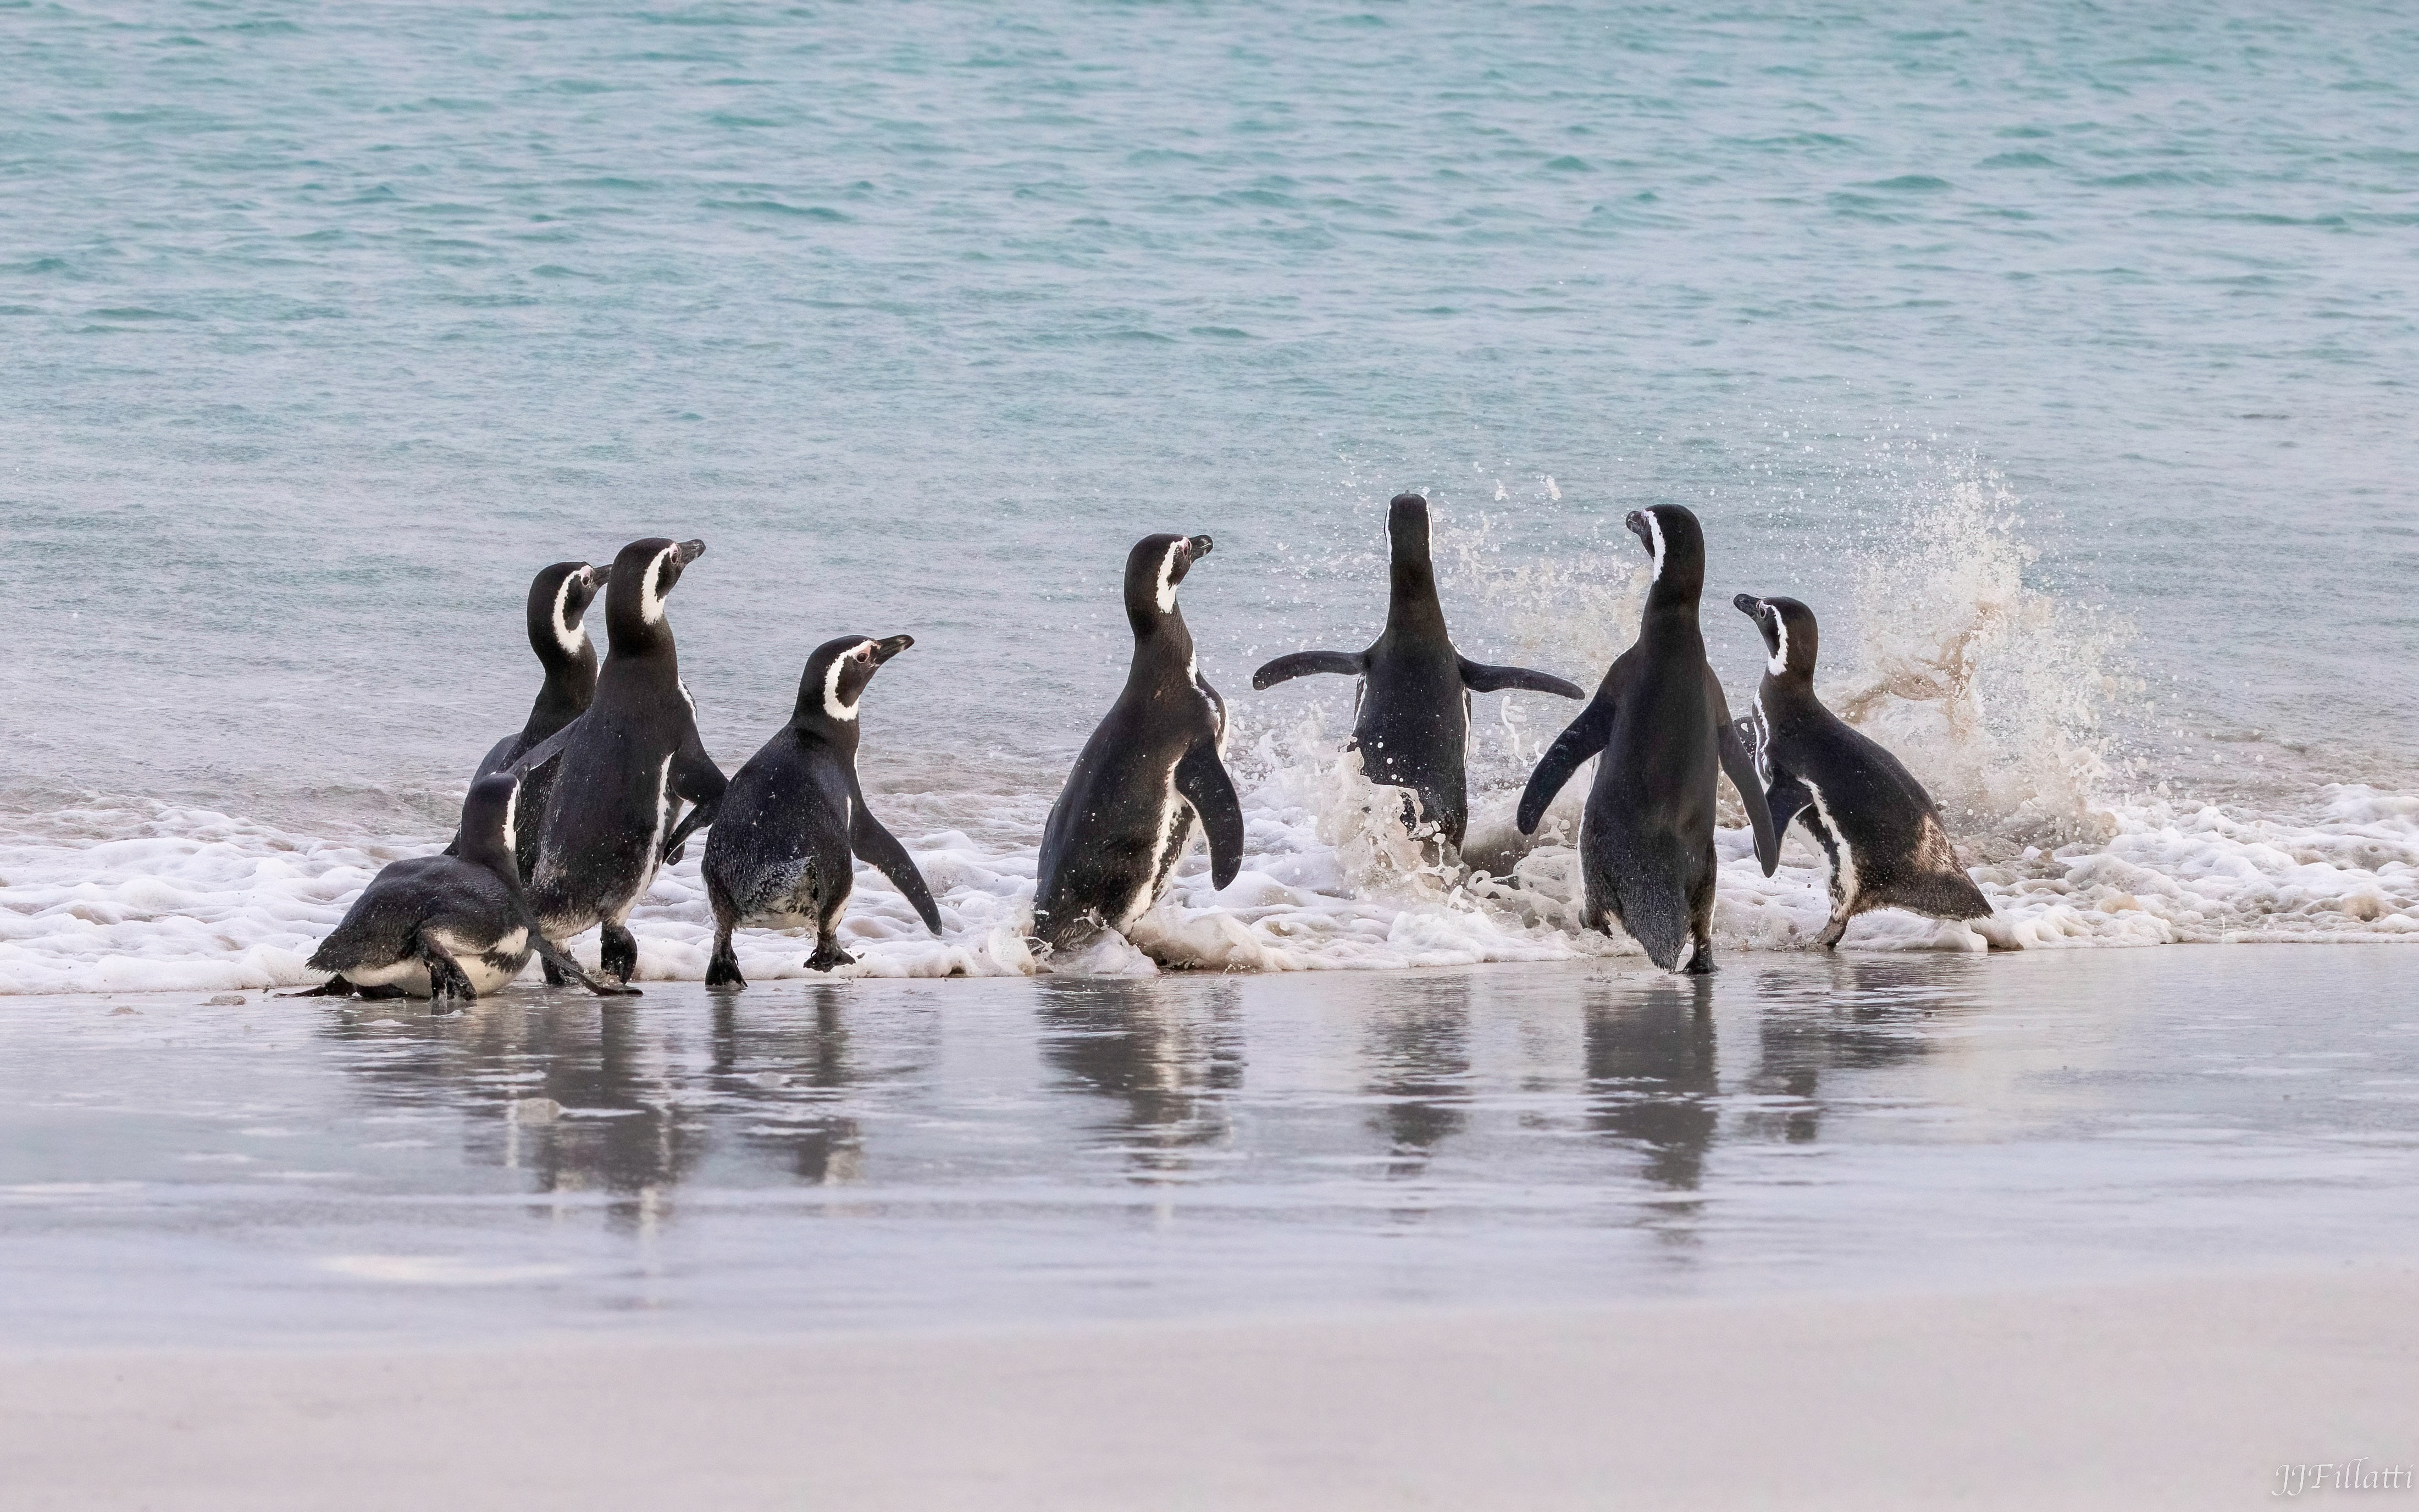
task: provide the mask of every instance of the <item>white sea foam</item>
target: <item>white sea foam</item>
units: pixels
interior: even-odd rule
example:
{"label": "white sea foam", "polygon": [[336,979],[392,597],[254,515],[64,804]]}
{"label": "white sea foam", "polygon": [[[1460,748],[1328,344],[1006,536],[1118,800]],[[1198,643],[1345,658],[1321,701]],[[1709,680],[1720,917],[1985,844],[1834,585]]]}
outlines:
{"label": "white sea foam", "polygon": [[[1822,687],[1833,706],[1892,747],[1931,787],[1995,917],[1968,925],[1877,911],[1852,923],[1844,949],[1964,950],[2197,942],[2419,940],[2419,795],[2344,784],[2257,805],[2114,795],[2101,714],[2129,685],[2108,671],[2124,626],[2060,605],[2026,582],[2012,500],[1994,479],[1972,476],[1939,491],[1863,560],[1854,613],[1826,623]],[[1234,883],[1214,890],[1198,841],[1163,898],[1129,931],[1072,957],[1044,963],[1028,943],[1040,805],[1029,792],[968,795],[960,826],[915,833],[909,816],[936,817],[932,795],[876,795],[928,878],[943,918],[938,939],[880,874],[863,868],[843,931],[859,977],[1394,968],[1641,954],[1634,942],[1584,928],[1575,837],[1591,771],[1576,773],[1532,841],[1511,826],[1518,783],[1576,705],[1522,695],[1482,700],[1472,743],[1473,809],[1461,866],[1443,866],[1404,825],[1402,792],[1369,783],[1316,707],[1288,725],[1256,724],[1270,705],[1240,705],[1229,756],[1246,806],[1246,857]],[[436,837],[314,837],[214,812],[132,802],[60,810],[10,822],[0,850],[0,993],[255,989],[314,980],[302,964],[380,865],[436,848]],[[1506,565],[1485,520],[1440,530],[1440,555],[1538,660],[1596,671],[1626,643],[1645,579],[1635,548]],[[1716,927],[1719,951],[1810,949],[1828,916],[1826,862],[1803,832],[1792,832],[1776,876],[1761,876],[1744,828],[1722,829]],[[641,980],[702,979],[714,933],[694,843],[682,865],[663,871],[633,916]],[[806,976],[807,935],[747,930],[734,942],[744,972],[758,981]],[[594,960],[593,934],[574,953]]]}
{"label": "white sea foam", "polygon": [[[1567,843],[1543,842],[1517,859],[1507,879],[1436,865],[1401,825],[1398,792],[1368,783],[1348,756],[1271,766],[1247,795],[1247,856],[1235,883],[1213,890],[1199,845],[1127,942],[1113,938],[1057,969],[1118,975],[1178,967],[1228,970],[1371,969],[1638,954],[1635,943],[1580,928],[1577,856]],[[2160,801],[2100,810],[2109,836],[1973,868],[1997,917],[1967,926],[1887,911],[1859,917],[1843,941],[1846,949],[1949,949],[2240,941],[2419,941],[2419,797],[2344,785],[2326,791],[2313,814],[2287,818]],[[437,841],[316,841],[213,813],[161,809],[80,811],[76,825],[90,833],[0,845],[0,993],[222,991],[312,982],[303,962],[380,864]],[[1035,857],[944,832],[906,840],[937,897],[944,928],[936,940],[880,875],[863,869],[843,933],[859,960],[849,976],[1027,975],[1043,967],[1027,943]],[[1745,829],[1721,829],[1717,944],[1727,951],[1810,948],[1826,918],[1826,862],[1805,836],[1793,834],[1775,877],[1759,874]],[[694,856],[661,874],[633,918],[643,980],[702,979],[713,926]],[[806,976],[807,936],[745,930],[735,942],[744,972],[759,981]],[[1482,799],[1472,835],[1506,828],[1511,794]],[[1564,834],[1583,772],[1555,816]],[[575,952],[593,961],[593,936]]]}

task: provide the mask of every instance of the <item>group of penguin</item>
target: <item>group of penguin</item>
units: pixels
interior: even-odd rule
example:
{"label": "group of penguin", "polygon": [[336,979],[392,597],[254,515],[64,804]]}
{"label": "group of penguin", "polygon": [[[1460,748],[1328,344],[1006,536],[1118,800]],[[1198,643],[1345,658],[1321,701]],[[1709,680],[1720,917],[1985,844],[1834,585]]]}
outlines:
{"label": "group of penguin", "polygon": [[[941,921],[930,889],[906,850],[866,808],[856,773],[859,702],[875,672],[913,639],[839,637],[810,654],[791,720],[729,779],[702,748],[664,603],[705,543],[650,538],[622,548],[605,583],[609,653],[601,668],[582,620],[601,583],[587,563],[559,563],[538,574],[528,597],[528,632],[546,679],[522,731],[501,741],[479,765],[447,851],[391,863],[375,877],[307,964],[332,977],[313,994],[470,998],[512,981],[536,954],[548,982],[630,995],[638,950],[625,920],[656,874],[706,830],[701,872],[717,928],[706,984],[745,987],[731,941],[742,925],[815,930],[811,970],[852,964],[837,936],[859,858],[884,872],[937,935]],[[1987,917],[1991,906],[1962,868],[1929,794],[1893,755],[1829,712],[1813,694],[1817,620],[1798,600],[1737,594],[1733,604],[1756,622],[1769,658],[1749,717],[1733,720],[1697,621],[1706,563],[1700,522],[1681,505],[1633,510],[1625,521],[1652,559],[1640,633],[1531,774],[1516,819],[1529,835],[1581,763],[1598,758],[1579,836],[1588,925],[1630,933],[1663,970],[1710,973],[1718,769],[1739,792],[1766,876],[1792,820],[1804,824],[1829,858],[1831,912],[1820,943],[1835,947],[1853,917],[1887,905],[1952,920]],[[1129,552],[1122,591],[1135,646],[1125,688],[1085,746],[1046,823],[1038,860],[1033,931],[1045,954],[1078,949],[1106,931],[1125,932],[1159,900],[1199,824],[1220,889],[1239,874],[1246,829],[1225,760],[1226,705],[1200,671],[1177,591],[1213,545],[1208,535],[1146,537]],[[1405,790],[1406,822],[1441,849],[1458,850],[1467,824],[1466,760],[1471,694],[1518,689],[1584,699],[1578,686],[1538,671],[1472,663],[1452,645],[1436,587],[1425,500],[1407,493],[1390,502],[1391,593],[1384,630],[1364,652],[1299,651],[1259,668],[1255,689],[1325,671],[1361,679],[1352,741],[1370,780]],[[591,927],[601,928],[600,968],[585,972],[560,944]]]}

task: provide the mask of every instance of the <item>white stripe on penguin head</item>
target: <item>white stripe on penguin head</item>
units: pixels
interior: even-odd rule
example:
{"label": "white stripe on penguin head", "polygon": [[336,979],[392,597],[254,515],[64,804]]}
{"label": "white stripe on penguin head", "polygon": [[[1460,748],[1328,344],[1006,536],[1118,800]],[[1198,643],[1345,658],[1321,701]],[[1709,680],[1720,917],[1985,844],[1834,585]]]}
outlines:
{"label": "white stripe on penguin head", "polygon": [[642,579],[640,600],[640,610],[643,623],[652,625],[662,622],[664,615],[663,602],[657,584],[667,562],[679,548],[675,546],[666,546],[652,561]]}
{"label": "white stripe on penguin head", "polygon": [[869,655],[873,648],[873,641],[865,641],[834,658],[827,670],[824,702],[824,712],[833,718],[844,721],[855,721],[859,715],[855,702],[842,703],[840,698],[840,684],[847,661],[851,658]]}
{"label": "white stripe on penguin head", "polygon": [[1768,669],[1771,674],[1779,675],[1784,672],[1788,664],[1788,633],[1785,619],[1776,606],[1767,602],[1759,606],[1762,611],[1769,616],[1774,631],[1775,644],[1768,660]]}
{"label": "white stripe on penguin head", "polygon": [[1665,545],[1658,518],[1655,510],[1651,508],[1641,512],[1648,524],[1651,540],[1652,561],[1651,582],[1659,582],[1665,561]]}
{"label": "white stripe on penguin head", "polygon": [[1170,546],[1163,561],[1157,579],[1156,602],[1161,613],[1172,612],[1176,609],[1177,586],[1173,577],[1178,553],[1189,548],[1189,541],[1180,538]]}
{"label": "white stripe on penguin head", "polygon": [[574,626],[568,622],[567,602],[569,594],[575,584],[584,579],[585,572],[567,574],[559,585],[552,610],[552,626],[555,639],[565,655],[576,658],[588,643],[584,625]]}

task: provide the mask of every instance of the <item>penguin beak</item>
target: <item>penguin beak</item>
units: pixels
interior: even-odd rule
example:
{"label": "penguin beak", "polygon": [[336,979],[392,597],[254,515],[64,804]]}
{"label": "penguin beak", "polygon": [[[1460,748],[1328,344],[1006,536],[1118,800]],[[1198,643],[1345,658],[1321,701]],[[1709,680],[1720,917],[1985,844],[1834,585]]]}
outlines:
{"label": "penguin beak", "polygon": [[882,640],[874,643],[872,654],[874,664],[878,667],[914,644],[913,638],[904,634]]}
{"label": "penguin beak", "polygon": [[706,547],[702,539],[692,539],[679,545],[675,553],[677,562],[684,566],[692,563],[704,553]]}
{"label": "penguin beak", "polygon": [[1751,618],[1760,618],[1761,601],[1749,594],[1743,593],[1733,596],[1733,602],[1735,609]]}
{"label": "penguin beak", "polygon": [[1196,562],[1211,552],[1213,546],[1212,538],[1206,534],[1188,537],[1189,561]]}
{"label": "penguin beak", "polygon": [[1651,553],[1654,548],[1645,513],[1641,511],[1631,511],[1626,516],[1625,521],[1626,528],[1640,539]]}

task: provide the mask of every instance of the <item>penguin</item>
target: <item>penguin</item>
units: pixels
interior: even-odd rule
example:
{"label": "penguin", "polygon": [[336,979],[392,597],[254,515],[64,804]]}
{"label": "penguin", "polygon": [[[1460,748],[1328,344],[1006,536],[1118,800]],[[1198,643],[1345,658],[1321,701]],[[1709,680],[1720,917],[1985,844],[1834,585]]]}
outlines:
{"label": "penguin", "polygon": [[[528,638],[544,671],[544,681],[521,731],[498,742],[477,766],[473,779],[510,769],[514,763],[584,713],[593,697],[599,662],[582,619],[600,584],[596,569],[583,561],[551,564],[535,575],[527,599]],[[550,765],[530,773],[522,782],[516,805],[532,818],[543,814],[554,774]],[[539,830],[532,823],[522,826],[516,837],[516,854],[524,885],[533,875]],[[444,854],[459,856],[464,838],[458,829]]]}
{"label": "penguin", "polygon": [[1439,837],[1457,852],[1467,826],[1466,763],[1472,693],[1521,689],[1581,700],[1580,687],[1542,671],[1474,663],[1457,653],[1447,631],[1431,561],[1427,501],[1408,492],[1390,502],[1391,583],[1386,624],[1378,640],[1363,653],[1302,651],[1269,662],[1254,672],[1253,687],[1262,691],[1294,677],[1325,671],[1361,677],[1352,743],[1363,754],[1364,772],[1372,781],[1410,789],[1417,806],[1406,822],[1433,824]]}
{"label": "penguin", "polygon": [[1698,616],[1704,569],[1703,539],[1697,517],[1683,506],[1664,505],[1630,512],[1625,522],[1652,556],[1652,577],[1638,640],[1612,663],[1588,706],[1548,749],[1526,786],[1515,821],[1523,834],[1533,834],[1546,808],[1583,761],[1600,755],[1579,835],[1587,923],[1610,933],[1616,920],[1663,970],[1713,971],[1710,928],[1718,866],[1714,840],[1717,766],[1737,788],[1752,826],[1757,857],[1766,876],[1777,867],[1779,843],[1750,754],[1730,718],[1721,687],[1707,661]]}
{"label": "penguin", "polygon": [[1197,670],[1192,638],[1178,607],[1177,591],[1191,566],[1212,550],[1211,537],[1160,534],[1145,537],[1131,550],[1124,574],[1124,601],[1136,643],[1125,688],[1084,748],[1046,822],[1037,866],[1034,927],[1043,945],[1055,950],[1079,945],[1104,928],[1123,932],[1157,901],[1189,844],[1196,817],[1208,834],[1215,887],[1229,886],[1239,872],[1245,834],[1240,801],[1222,759],[1227,720],[1224,702]]}
{"label": "penguin", "polygon": [[1820,641],[1816,616],[1796,599],[1740,594],[1733,605],[1756,622],[1769,656],[1748,720],[1744,720],[1777,835],[1798,818],[1820,843],[1830,864],[1831,915],[1818,941],[1835,949],[1852,918],[1873,909],[1891,906],[1947,920],[1989,918],[1993,907],[1960,863],[1930,795],[1890,752],[1832,713],[1815,695],[1812,683]]}
{"label": "penguin", "polygon": [[[694,702],[682,681],[664,601],[684,572],[704,550],[704,542],[651,538],[630,543],[618,554],[609,579],[607,614],[609,651],[589,711],[514,764],[515,776],[557,764],[543,819],[530,898],[549,939],[560,942],[593,925],[601,926],[601,970],[625,983],[637,968],[637,944],[624,922],[662,863],[677,859],[688,834],[710,825],[728,782],[703,748],[696,727]],[[695,806],[681,818],[683,801]]]}
{"label": "penguin", "polygon": [[513,840],[519,782],[507,774],[483,776],[471,784],[462,813],[459,852],[396,860],[379,871],[308,961],[308,969],[334,973],[331,980],[304,995],[476,997],[510,983],[537,952],[564,976],[601,995],[635,995],[636,989],[597,983],[545,938],[522,888]]}
{"label": "penguin", "polygon": [[793,719],[732,776],[709,835],[702,862],[703,878],[717,926],[706,980],[709,987],[745,988],[731,941],[736,926],[764,918],[781,927],[813,926],[819,933],[809,968],[824,972],[855,960],[840,945],[837,930],[854,884],[854,859],[861,856],[893,882],[937,937],[941,921],[929,887],[906,850],[866,807],[856,773],[859,700],[877,670],[915,642],[903,634],[881,640],[844,636],[818,646],[806,664]]}

